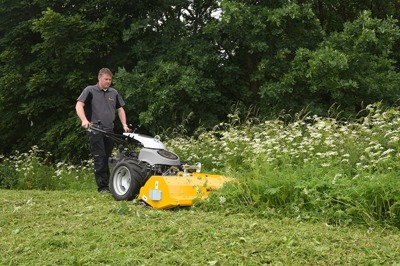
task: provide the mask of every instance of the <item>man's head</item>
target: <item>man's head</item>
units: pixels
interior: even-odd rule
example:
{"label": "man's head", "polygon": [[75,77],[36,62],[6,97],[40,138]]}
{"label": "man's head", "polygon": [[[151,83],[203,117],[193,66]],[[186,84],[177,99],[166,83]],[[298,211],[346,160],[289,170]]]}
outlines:
{"label": "man's head", "polygon": [[98,86],[102,89],[106,89],[110,87],[111,86],[112,78],[113,75],[110,69],[106,68],[101,68],[98,75]]}

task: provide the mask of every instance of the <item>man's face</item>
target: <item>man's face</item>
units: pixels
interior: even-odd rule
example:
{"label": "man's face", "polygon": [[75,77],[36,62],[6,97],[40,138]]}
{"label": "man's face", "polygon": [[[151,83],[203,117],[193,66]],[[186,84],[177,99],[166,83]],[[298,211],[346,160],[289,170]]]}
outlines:
{"label": "man's face", "polygon": [[112,78],[109,74],[103,74],[99,76],[98,77],[98,83],[100,88],[102,89],[106,89],[110,87],[111,86]]}

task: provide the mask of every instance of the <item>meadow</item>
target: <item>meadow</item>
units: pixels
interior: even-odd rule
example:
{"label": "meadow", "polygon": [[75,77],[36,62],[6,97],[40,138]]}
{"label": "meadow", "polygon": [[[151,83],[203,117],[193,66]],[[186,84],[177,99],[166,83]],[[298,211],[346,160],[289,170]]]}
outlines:
{"label": "meadow", "polygon": [[348,121],[325,117],[311,116],[305,113],[289,119],[285,117],[273,120],[261,121],[240,118],[240,114],[232,114],[230,122],[217,125],[214,131],[203,131],[195,138],[172,138],[169,144],[177,153],[191,161],[201,161],[206,168],[214,172],[223,171],[226,175],[235,177],[235,181],[226,185],[224,189],[214,193],[204,205],[207,210],[229,209],[235,212],[249,212],[264,217],[290,217],[302,221],[323,221],[333,225],[362,224],[366,226],[374,226],[378,224],[387,224],[400,228],[400,216],[399,139],[400,122],[399,107],[382,110],[379,103],[367,107],[357,120]]}
{"label": "meadow", "polygon": [[372,265],[379,264],[399,265],[400,261],[399,249],[400,207],[399,146],[400,110],[395,107],[382,110],[379,103],[367,107],[356,119],[347,120],[309,115],[305,112],[294,117],[282,116],[274,120],[260,120],[235,112],[229,116],[230,121],[215,126],[213,130],[200,129],[190,138],[178,131],[161,136],[166,146],[191,163],[201,162],[204,171],[223,174],[234,178],[221,189],[215,192],[205,201],[198,201],[193,207],[168,211],[159,211],[146,208],[136,202],[116,202],[108,195],[97,195],[89,160],[78,166],[61,162],[53,164],[49,153],[35,146],[29,152],[0,157],[0,239],[1,265],[262,265],[313,264],[317,265],[360,264]]}

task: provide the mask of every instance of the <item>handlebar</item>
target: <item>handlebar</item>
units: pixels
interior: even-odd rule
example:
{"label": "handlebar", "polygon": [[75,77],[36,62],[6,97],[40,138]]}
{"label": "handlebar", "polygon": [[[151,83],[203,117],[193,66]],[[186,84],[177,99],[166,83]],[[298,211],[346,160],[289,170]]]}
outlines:
{"label": "handlebar", "polygon": [[98,134],[99,133],[104,135],[112,139],[117,142],[122,143],[139,143],[135,139],[129,136],[108,131],[96,126],[92,125],[87,128],[86,127],[86,131],[94,134]]}

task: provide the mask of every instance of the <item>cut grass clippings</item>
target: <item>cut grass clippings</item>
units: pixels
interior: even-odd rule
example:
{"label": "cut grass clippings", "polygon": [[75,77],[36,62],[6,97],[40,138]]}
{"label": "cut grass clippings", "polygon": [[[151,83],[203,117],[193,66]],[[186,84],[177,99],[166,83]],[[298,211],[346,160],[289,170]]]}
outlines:
{"label": "cut grass clippings", "polygon": [[144,207],[136,202],[117,202],[108,194],[99,194],[95,192],[68,191],[0,190],[0,265],[375,265],[379,264],[396,265],[400,263],[399,230],[395,228],[337,227],[327,225],[323,223],[303,223],[287,218],[279,219],[273,218],[265,219],[238,213],[230,214],[221,210],[217,212],[205,212],[194,207],[174,210],[156,210]]}

